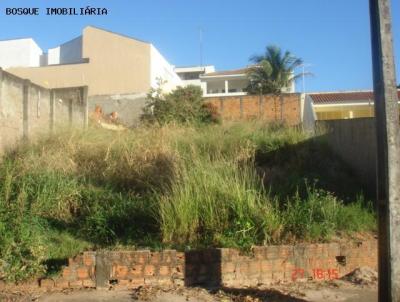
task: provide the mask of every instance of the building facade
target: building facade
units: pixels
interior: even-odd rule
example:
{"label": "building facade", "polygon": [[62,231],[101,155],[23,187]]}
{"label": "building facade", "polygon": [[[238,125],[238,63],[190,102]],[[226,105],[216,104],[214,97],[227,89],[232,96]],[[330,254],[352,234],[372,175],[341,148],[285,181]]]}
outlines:
{"label": "building facade", "polygon": [[0,57],[5,59],[0,60],[0,67],[20,77],[29,79],[33,82],[48,88],[61,87],[89,86],[89,96],[146,93],[157,86],[159,79],[163,79],[165,91],[169,91],[182,84],[181,80],[175,72],[173,67],[152,44],[95,27],[89,26],[83,29],[82,35],[57,47],[50,49],[45,55],[31,38],[22,42],[24,47],[19,48],[23,53],[16,58],[14,45],[18,40],[3,41],[0,45]]}
{"label": "building facade", "polygon": [[[308,94],[307,97],[312,104],[317,120],[327,120],[346,119],[370,117],[374,117],[374,96],[372,91],[350,91],[348,92],[336,92],[314,93]],[[400,90],[398,93],[400,98]]]}

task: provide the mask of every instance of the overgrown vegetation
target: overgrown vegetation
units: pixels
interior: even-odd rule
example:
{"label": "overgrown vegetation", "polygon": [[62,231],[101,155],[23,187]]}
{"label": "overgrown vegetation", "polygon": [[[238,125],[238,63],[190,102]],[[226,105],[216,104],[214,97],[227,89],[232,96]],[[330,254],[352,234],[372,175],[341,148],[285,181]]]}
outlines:
{"label": "overgrown vegetation", "polygon": [[253,122],[231,124],[182,127],[178,125],[144,127],[120,133],[91,129],[85,132],[66,132],[45,138],[34,144],[22,146],[5,157],[0,172],[0,253],[2,278],[13,281],[44,273],[64,259],[86,249],[128,247],[172,247],[182,249],[210,246],[223,246],[247,248],[254,244],[278,243],[300,241],[325,241],[337,236],[345,236],[354,232],[372,231],[376,228],[373,210],[360,194],[361,188],[347,168],[331,154],[321,141],[313,139],[296,129]]}
{"label": "overgrown vegetation", "polygon": [[164,125],[172,122],[182,124],[200,124],[215,123],[219,122],[219,117],[216,110],[208,104],[204,103],[202,97],[203,93],[201,88],[199,86],[191,85],[184,87],[179,87],[169,93],[165,94],[163,92],[163,83],[160,81],[158,88],[152,88],[147,96],[147,102],[141,120],[153,124]]}

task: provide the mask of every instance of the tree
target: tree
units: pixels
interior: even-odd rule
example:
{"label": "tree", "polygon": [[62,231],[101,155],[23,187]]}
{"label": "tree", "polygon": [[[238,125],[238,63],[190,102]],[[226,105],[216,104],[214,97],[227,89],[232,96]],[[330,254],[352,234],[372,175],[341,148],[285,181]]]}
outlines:
{"label": "tree", "polygon": [[255,64],[249,68],[248,73],[249,84],[246,91],[251,94],[260,94],[258,93],[266,94],[271,93],[276,94],[280,94],[284,88],[289,87],[292,83],[303,74],[299,74],[295,75],[294,72],[295,68],[299,67],[303,62],[301,59],[294,56],[288,51],[284,52],[277,46],[267,46],[266,49],[265,54],[261,55],[256,55],[250,58],[250,61]]}
{"label": "tree", "polygon": [[165,124],[170,122],[174,122],[182,124],[191,123],[211,123],[219,121],[219,116],[215,109],[210,105],[203,102],[202,91],[200,87],[192,85],[189,85],[185,87],[179,87],[167,94],[162,94],[162,82],[157,89],[151,89],[147,96],[147,102],[140,120],[152,123]]}

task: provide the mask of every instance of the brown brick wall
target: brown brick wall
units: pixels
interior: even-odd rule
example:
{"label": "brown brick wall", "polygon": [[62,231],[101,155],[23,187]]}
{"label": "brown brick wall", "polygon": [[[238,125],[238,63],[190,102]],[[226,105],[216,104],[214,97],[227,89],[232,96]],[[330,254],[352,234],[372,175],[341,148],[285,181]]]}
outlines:
{"label": "brown brick wall", "polygon": [[[181,253],[174,250],[165,250],[161,252],[139,251],[116,251],[101,253],[106,256],[107,286],[112,284],[118,288],[133,288],[149,285],[155,286],[186,285],[222,285],[228,287],[254,286],[279,282],[294,282],[304,280],[311,280],[320,281],[339,278],[359,267],[367,266],[377,270],[377,243],[374,239],[370,241],[320,244],[306,244],[254,247],[249,255],[242,255],[238,250],[226,248],[222,249],[213,249]],[[45,288],[73,288],[94,287],[99,286],[96,282],[97,270],[103,270],[95,252],[86,252],[69,260],[68,266],[64,268],[60,277],[54,280],[50,279],[41,280],[41,286]]]}
{"label": "brown brick wall", "polygon": [[[308,244],[256,247],[252,249],[251,255],[241,255],[236,249],[226,249],[199,251],[191,252],[186,255],[187,285],[201,284],[205,282],[211,285],[222,285],[228,287],[255,286],[262,284],[271,284],[277,282],[294,282],[304,280],[311,280],[320,281],[339,278],[359,267],[367,266],[377,270],[377,246],[376,241],[365,241],[342,244],[337,243],[321,244]],[[198,274],[189,274],[196,271]]]}
{"label": "brown brick wall", "polygon": [[282,94],[281,96],[269,95],[258,96],[258,95],[237,96],[229,97],[217,97],[207,98],[205,102],[212,104],[217,110],[223,120],[257,119],[261,119],[273,122],[284,122],[290,125],[297,125],[301,123],[301,105],[300,94]]}

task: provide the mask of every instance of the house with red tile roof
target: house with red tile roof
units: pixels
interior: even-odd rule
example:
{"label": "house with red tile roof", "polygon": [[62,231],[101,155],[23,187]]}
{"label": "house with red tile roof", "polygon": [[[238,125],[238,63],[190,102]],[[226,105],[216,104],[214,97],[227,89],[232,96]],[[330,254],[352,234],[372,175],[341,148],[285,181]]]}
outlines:
{"label": "house with red tile roof", "polygon": [[[312,93],[308,94],[306,98],[311,102],[317,120],[349,119],[353,118],[374,117],[374,98],[373,91],[347,91],[345,92],[334,92]],[[398,90],[399,98],[400,96],[400,90]]]}

